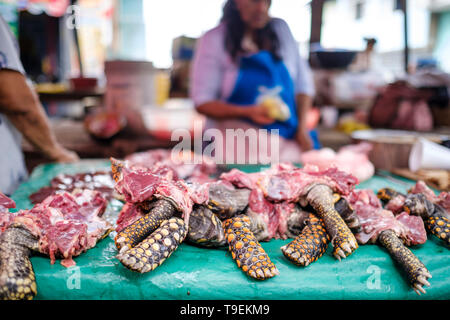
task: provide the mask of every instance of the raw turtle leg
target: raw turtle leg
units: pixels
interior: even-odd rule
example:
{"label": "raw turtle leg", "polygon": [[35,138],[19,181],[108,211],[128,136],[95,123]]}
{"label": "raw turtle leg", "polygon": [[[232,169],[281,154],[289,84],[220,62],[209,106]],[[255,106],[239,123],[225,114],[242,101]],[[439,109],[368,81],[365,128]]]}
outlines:
{"label": "raw turtle leg", "polygon": [[437,237],[445,242],[447,246],[450,246],[450,222],[446,217],[438,216],[434,216],[436,217],[431,217],[428,219],[423,221],[428,230]]}
{"label": "raw turtle leg", "polygon": [[341,197],[338,193],[333,194],[334,200],[334,208],[339,214],[350,229],[354,235],[361,231],[361,225],[359,219],[357,215],[354,211],[352,207],[345,198]]}
{"label": "raw turtle leg", "polygon": [[221,220],[208,208],[204,206],[195,206],[193,210],[190,215],[189,222],[189,228],[187,238],[187,240],[198,245],[208,247],[217,247],[226,245],[225,237],[223,228]]}
{"label": "raw turtle leg", "polygon": [[295,264],[301,266],[307,266],[321,257],[325,252],[328,246],[330,239],[326,231],[323,220],[310,213],[309,218],[306,222],[306,225],[300,234],[291,242],[280,249],[286,257]]}
{"label": "raw turtle leg", "polygon": [[377,197],[382,201],[385,203],[389,202],[392,199],[398,196],[404,196],[404,195],[390,188],[382,188],[384,189],[380,189],[377,193]]}
{"label": "raw turtle leg", "polygon": [[225,232],[225,235],[232,257],[240,268],[248,275],[253,278],[261,280],[267,279],[279,274],[279,272],[253,234],[250,230],[250,219],[246,216],[237,216],[230,219],[225,220],[223,224]]}
{"label": "raw turtle leg", "polygon": [[177,249],[179,245],[185,238],[187,234],[187,227],[182,219],[175,217],[171,218],[171,219],[163,221],[158,229],[157,229],[149,236],[137,245],[127,251],[118,254],[117,257],[125,267],[137,272],[144,273],[153,270],[159,266]]}
{"label": "raw turtle leg", "polygon": [[125,252],[139,243],[147,237],[160,226],[163,221],[168,219],[174,215],[175,208],[170,201],[162,199],[155,201],[153,207],[149,213],[117,233],[115,240],[116,247],[118,248],[119,252]]}
{"label": "raw turtle leg", "polygon": [[26,299],[31,300],[36,295],[37,291],[35,277],[32,265],[29,258],[32,250],[38,251],[38,240],[27,230],[18,226],[11,226],[0,235],[0,300],[21,300]]}
{"label": "raw turtle leg", "polygon": [[431,284],[426,280],[432,276],[425,266],[402,242],[392,230],[386,230],[381,232],[377,240],[387,249],[393,260],[397,262],[406,274],[411,286],[417,294],[425,293],[427,292],[423,289],[423,285],[429,286]]}
{"label": "raw turtle leg", "polygon": [[334,207],[334,200],[331,188],[325,185],[313,185],[306,196],[308,203],[312,206],[319,217],[323,219],[327,232],[331,238],[334,249],[332,254],[338,259],[345,258],[358,248],[357,242],[353,234],[349,228]]}

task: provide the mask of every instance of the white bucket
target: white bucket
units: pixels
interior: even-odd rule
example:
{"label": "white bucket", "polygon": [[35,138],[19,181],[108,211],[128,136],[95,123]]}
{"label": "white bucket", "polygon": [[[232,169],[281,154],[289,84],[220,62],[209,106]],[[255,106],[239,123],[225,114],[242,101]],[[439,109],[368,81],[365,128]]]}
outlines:
{"label": "white bucket", "polygon": [[441,169],[450,170],[450,149],[435,143],[423,138],[419,138],[417,142],[413,146],[410,154],[409,161],[409,167],[411,171],[416,171],[420,169]]}

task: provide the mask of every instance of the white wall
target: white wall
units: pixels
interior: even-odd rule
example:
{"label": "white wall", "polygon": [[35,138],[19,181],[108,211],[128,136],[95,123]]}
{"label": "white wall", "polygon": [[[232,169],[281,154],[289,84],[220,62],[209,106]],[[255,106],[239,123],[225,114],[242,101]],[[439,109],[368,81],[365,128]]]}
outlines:
{"label": "white wall", "polygon": [[[324,13],[324,23],[322,29],[322,46],[330,48],[342,48],[359,50],[364,48],[365,44],[363,37],[373,37],[378,40],[376,48],[378,52],[386,52],[400,50],[403,48],[404,44],[403,36],[404,32],[403,21],[403,13],[399,10],[394,11],[394,4],[395,0],[367,0],[363,1],[353,0],[337,0],[326,3]],[[430,13],[428,9],[429,4],[429,0],[408,0],[408,18],[409,44],[411,48],[422,48],[427,46],[429,37]],[[363,2],[364,6],[361,20],[356,20],[356,2]]]}
{"label": "white wall", "polygon": [[[143,0],[143,11],[146,29],[147,57],[157,68],[168,68],[172,65],[171,52],[172,40],[177,37],[183,35],[198,38],[206,31],[217,25],[222,15],[222,10],[225,0]],[[273,0],[271,10],[271,15],[285,19],[290,26],[294,36],[298,41],[304,44],[308,41],[310,30],[310,10],[307,4],[310,0]],[[304,48],[301,54],[306,54]]]}

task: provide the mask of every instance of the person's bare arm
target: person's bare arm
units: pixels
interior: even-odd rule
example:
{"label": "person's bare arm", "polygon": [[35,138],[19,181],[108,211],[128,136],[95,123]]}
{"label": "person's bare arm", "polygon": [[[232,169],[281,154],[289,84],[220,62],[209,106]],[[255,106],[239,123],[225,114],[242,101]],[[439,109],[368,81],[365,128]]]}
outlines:
{"label": "person's bare arm", "polygon": [[298,127],[297,132],[296,139],[300,146],[303,152],[312,149],[313,144],[308,132],[306,118],[307,113],[310,109],[312,105],[312,99],[309,95],[303,94],[298,94],[296,97],[297,108],[298,120]]}
{"label": "person's bare arm", "polygon": [[11,122],[22,134],[29,142],[47,157],[52,160],[60,162],[66,162],[75,161],[79,159],[76,153],[67,150],[57,143],[56,139],[50,128],[49,122],[36,94],[28,85],[24,76],[20,72],[3,69],[0,72],[0,112],[6,115]]}
{"label": "person's bare arm", "polygon": [[215,100],[200,105],[196,108],[198,112],[210,117],[218,119],[249,119],[260,125],[265,125],[273,123],[275,120],[269,117],[266,111],[263,107],[258,105],[252,106],[248,106],[244,107],[231,104],[217,100]]}

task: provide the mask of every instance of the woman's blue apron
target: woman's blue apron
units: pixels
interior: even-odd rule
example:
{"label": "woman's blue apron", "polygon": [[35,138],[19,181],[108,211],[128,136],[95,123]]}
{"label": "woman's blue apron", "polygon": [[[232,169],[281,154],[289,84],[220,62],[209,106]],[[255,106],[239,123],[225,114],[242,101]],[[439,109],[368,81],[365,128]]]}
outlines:
{"label": "woman's blue apron", "polygon": [[[285,121],[276,121],[272,124],[263,126],[263,128],[268,130],[275,129],[279,129],[279,135],[287,139],[294,139],[298,126],[298,121],[294,85],[293,81],[284,63],[280,60],[276,60],[270,52],[263,50],[255,54],[240,58],[240,69],[235,86],[230,96],[227,100],[230,103],[244,107],[254,105],[261,93],[261,87],[269,90],[280,86],[279,97],[283,100],[290,110],[290,117]],[[315,149],[320,147],[316,132],[309,132],[313,140]]]}

